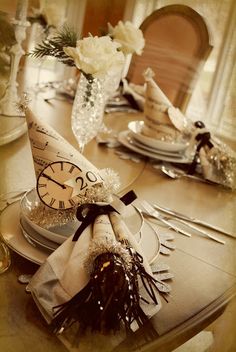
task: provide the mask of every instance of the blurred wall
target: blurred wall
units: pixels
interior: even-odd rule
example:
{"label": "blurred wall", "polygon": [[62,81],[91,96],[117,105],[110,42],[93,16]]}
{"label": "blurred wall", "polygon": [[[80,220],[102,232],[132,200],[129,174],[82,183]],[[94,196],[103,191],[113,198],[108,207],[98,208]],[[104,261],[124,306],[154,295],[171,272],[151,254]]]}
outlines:
{"label": "blurred wall", "polygon": [[85,15],[82,33],[83,36],[87,36],[89,32],[94,35],[101,35],[102,32],[107,30],[107,23],[109,22],[113,25],[117,24],[118,21],[123,19],[125,8],[126,0],[100,0],[96,1],[92,0],[87,0],[86,8],[85,11]]}

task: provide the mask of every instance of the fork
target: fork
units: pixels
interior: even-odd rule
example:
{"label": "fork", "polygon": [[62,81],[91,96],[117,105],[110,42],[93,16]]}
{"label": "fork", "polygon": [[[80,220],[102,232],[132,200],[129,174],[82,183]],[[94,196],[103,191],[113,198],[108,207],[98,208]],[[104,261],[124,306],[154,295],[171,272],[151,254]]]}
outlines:
{"label": "fork", "polygon": [[191,237],[191,234],[181,229],[174,225],[169,221],[168,222],[168,218],[162,215],[155,209],[146,201],[144,200],[140,200],[139,203],[143,209],[137,208],[144,216],[147,216],[152,217],[160,221],[175,231],[184,235],[188,237]]}
{"label": "fork", "polygon": [[[173,228],[173,224],[168,221],[169,218],[167,218],[160,213],[150,204],[147,201],[143,200],[139,202],[140,203],[146,211],[148,213],[153,217],[159,220]],[[210,234],[209,234],[203,230],[201,230],[197,227],[183,220],[179,219],[173,219],[183,224],[189,228],[193,230],[198,232],[206,237],[211,239],[219,243],[224,244],[225,244],[225,241],[222,240],[217,237]],[[192,236],[183,230],[176,227],[175,227],[174,230],[185,235],[189,237],[191,237]]]}

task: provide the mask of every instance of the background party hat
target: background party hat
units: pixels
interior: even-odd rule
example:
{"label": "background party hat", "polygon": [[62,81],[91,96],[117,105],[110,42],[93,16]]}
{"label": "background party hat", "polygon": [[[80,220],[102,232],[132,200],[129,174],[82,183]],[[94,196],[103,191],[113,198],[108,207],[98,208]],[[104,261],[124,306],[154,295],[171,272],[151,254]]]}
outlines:
{"label": "background party hat", "polygon": [[144,75],[146,82],[146,95],[144,107],[144,119],[143,134],[144,134],[152,138],[174,140],[179,136],[179,132],[183,131],[186,124],[185,117],[180,111],[180,110],[174,107],[171,102],[156,83],[153,78],[155,73],[149,68],[145,71]]}

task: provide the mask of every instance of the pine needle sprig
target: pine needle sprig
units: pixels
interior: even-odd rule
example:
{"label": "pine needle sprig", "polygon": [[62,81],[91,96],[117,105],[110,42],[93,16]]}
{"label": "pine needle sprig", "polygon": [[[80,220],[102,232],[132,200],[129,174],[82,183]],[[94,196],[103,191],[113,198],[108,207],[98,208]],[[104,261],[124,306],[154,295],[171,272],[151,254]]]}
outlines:
{"label": "pine needle sprig", "polygon": [[61,62],[69,66],[75,66],[74,60],[69,57],[69,56],[64,53],[63,47],[67,47],[68,46],[72,47],[76,47],[76,43],[78,39],[78,36],[76,32],[66,26],[65,26],[53,37],[52,38],[43,40],[42,43],[37,46],[36,47],[29,55],[34,57],[39,58],[46,56],[51,56],[56,58]]}

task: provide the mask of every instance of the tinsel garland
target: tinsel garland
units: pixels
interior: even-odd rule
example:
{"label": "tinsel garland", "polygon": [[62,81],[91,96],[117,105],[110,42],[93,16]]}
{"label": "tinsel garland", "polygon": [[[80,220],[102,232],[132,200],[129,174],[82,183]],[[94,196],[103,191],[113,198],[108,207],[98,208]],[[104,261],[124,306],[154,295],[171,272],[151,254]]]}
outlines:
{"label": "tinsel garland", "polygon": [[236,156],[230,149],[226,144],[222,143],[220,145],[215,147],[208,151],[207,156],[208,159],[210,163],[211,163],[215,170],[216,176],[221,184],[227,187],[234,189],[236,188]]}
{"label": "tinsel garland", "polygon": [[196,144],[196,149],[194,157],[192,162],[188,170],[188,174],[193,174],[195,171],[199,162],[200,162],[201,170],[203,177],[210,180],[229,188],[234,189],[236,188],[236,155],[230,147],[216,138],[211,136],[211,134],[205,127],[204,123],[201,121],[197,121],[194,123],[195,133],[194,131],[195,136],[194,137]]}

